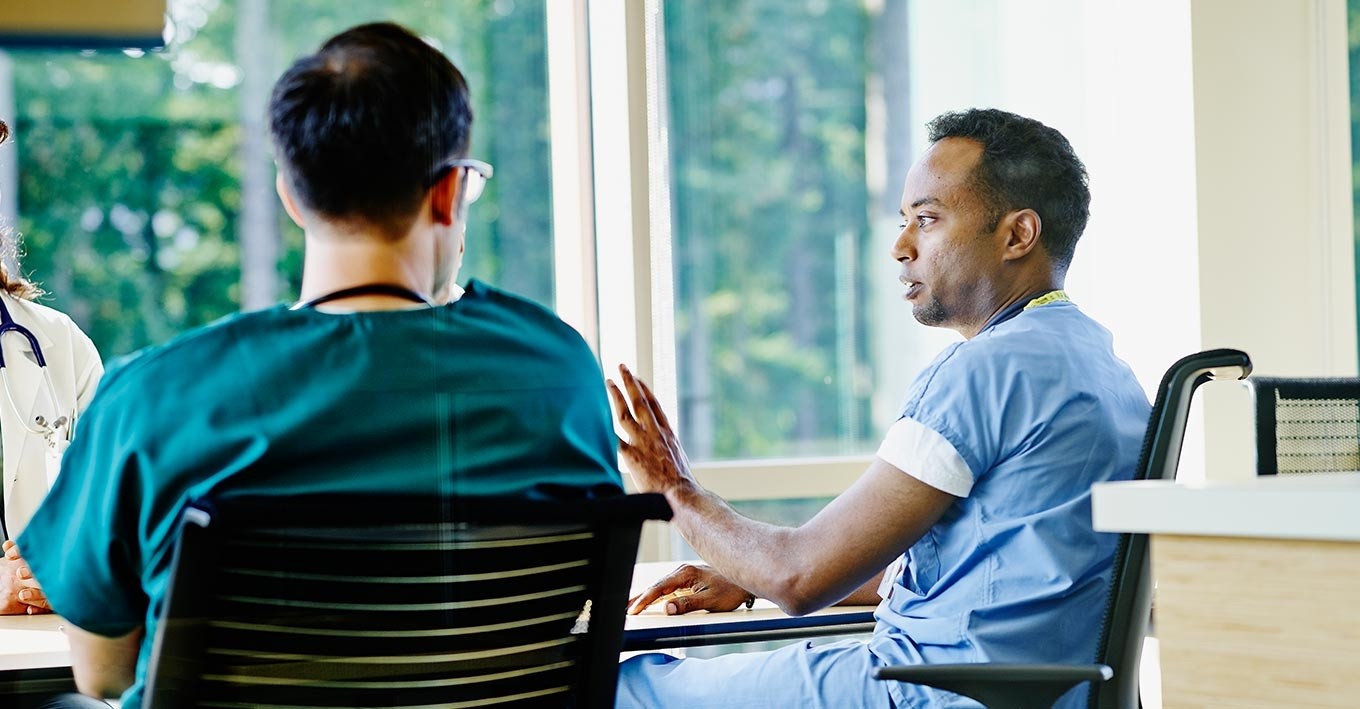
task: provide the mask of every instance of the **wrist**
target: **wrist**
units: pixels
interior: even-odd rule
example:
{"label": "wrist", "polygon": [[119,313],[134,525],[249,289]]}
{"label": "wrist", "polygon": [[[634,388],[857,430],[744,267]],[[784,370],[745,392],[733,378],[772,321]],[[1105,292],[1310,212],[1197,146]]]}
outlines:
{"label": "wrist", "polygon": [[703,489],[689,477],[679,479],[662,492],[674,511],[678,511],[683,508],[688,509],[696,506]]}

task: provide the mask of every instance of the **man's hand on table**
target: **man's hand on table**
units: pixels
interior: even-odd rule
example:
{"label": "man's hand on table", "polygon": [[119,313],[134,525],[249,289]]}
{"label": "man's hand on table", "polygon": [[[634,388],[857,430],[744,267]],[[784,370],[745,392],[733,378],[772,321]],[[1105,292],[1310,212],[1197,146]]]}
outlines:
{"label": "man's hand on table", "polygon": [[1,547],[4,553],[0,561],[0,614],[6,615],[51,613],[51,608],[39,584],[23,559],[17,546],[12,540],[6,540]]}
{"label": "man's hand on table", "polygon": [[748,605],[753,596],[708,566],[684,564],[640,594],[629,600],[629,614],[636,615],[658,600],[664,601],[663,611],[668,615],[682,614],[700,610],[715,612],[731,611],[743,605]]}

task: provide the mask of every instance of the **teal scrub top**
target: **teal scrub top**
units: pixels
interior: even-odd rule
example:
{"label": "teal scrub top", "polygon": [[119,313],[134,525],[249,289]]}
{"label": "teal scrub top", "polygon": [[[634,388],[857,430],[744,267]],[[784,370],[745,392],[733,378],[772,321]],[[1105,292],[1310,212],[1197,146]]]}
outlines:
{"label": "teal scrub top", "polygon": [[621,490],[612,422],[598,364],[582,337],[544,307],[472,280],[459,301],[436,308],[338,314],[281,307],[236,315],[111,365],[64,460],[60,476],[18,542],[56,610],[77,627],[112,638],[146,626],[135,684],[124,696],[124,706],[138,706],[181,513],[188,501],[203,497],[331,493],[421,493],[555,497],[619,494]]}

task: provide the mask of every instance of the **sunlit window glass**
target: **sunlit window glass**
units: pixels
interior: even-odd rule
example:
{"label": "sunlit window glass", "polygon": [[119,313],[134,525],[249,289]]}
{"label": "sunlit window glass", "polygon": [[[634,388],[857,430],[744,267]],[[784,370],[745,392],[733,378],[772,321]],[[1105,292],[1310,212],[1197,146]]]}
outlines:
{"label": "sunlit window glass", "polygon": [[302,235],[278,206],[263,117],[270,86],[287,65],[337,31],[367,21],[388,20],[407,25],[450,56],[470,80],[476,117],[471,155],[495,165],[495,178],[469,212],[467,253],[460,279],[476,277],[551,305],[553,288],[544,12],[544,0],[357,0],[171,0],[168,47],[154,52],[15,50],[0,65],[0,84],[12,86],[13,106],[0,108],[11,116],[16,139],[3,158],[17,163],[18,189],[4,192],[23,238],[24,265],[50,293],[48,303],[71,314],[107,356],[129,352],[240,309],[290,300],[296,296],[302,256]]}
{"label": "sunlit window glass", "polygon": [[870,234],[866,172],[866,108],[871,67],[867,39],[869,19],[862,3],[746,0],[726,3],[665,2],[664,10],[669,115],[677,344],[676,361],[682,431],[687,449],[695,460],[871,452],[878,427],[871,425],[869,383],[872,379],[865,270]]}

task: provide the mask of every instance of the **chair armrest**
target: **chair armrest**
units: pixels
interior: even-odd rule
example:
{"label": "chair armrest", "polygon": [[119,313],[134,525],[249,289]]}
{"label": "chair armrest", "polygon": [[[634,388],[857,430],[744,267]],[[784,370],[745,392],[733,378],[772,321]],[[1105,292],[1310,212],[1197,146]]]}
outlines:
{"label": "chair armrest", "polygon": [[874,679],[899,681],[925,685],[970,697],[993,709],[1007,708],[1020,709],[1048,709],[1062,695],[1082,682],[1105,682],[1113,677],[1113,670],[1105,665],[972,663],[968,664],[935,664],[879,667],[873,673]]}

